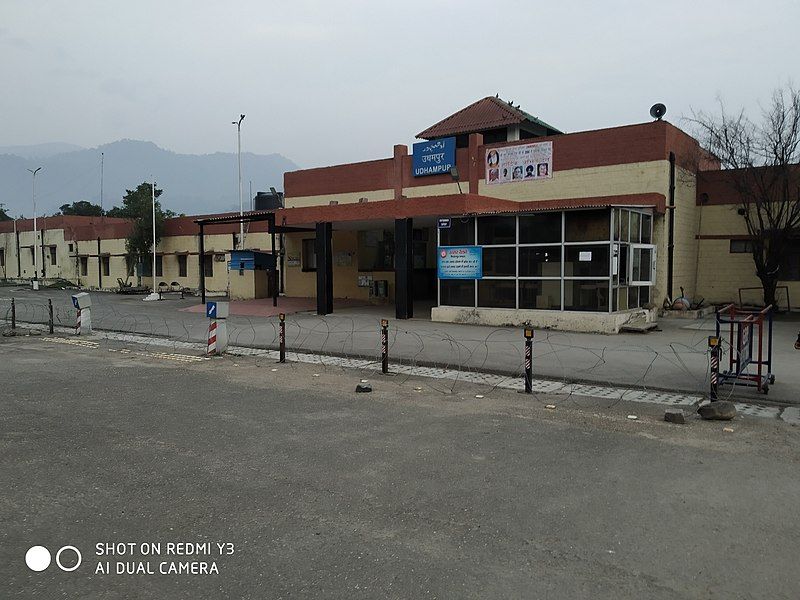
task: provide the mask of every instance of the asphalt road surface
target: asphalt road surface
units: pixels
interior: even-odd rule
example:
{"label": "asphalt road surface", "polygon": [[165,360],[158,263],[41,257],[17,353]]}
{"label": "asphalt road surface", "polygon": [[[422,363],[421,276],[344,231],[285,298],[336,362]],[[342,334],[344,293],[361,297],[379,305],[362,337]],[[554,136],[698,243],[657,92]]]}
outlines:
{"label": "asphalt road surface", "polygon": [[[40,336],[0,339],[0,598],[793,598],[797,598],[800,549],[798,428],[770,419],[740,419],[728,424],[693,420],[682,426],[661,422],[663,408],[587,399],[534,397],[437,381],[373,376],[373,394],[354,394],[360,374],[340,369],[267,363],[246,358],[198,360],[107,343],[74,345]],[[52,562],[41,572],[26,567],[26,551],[37,545],[46,547]],[[29,555],[34,567],[44,564],[40,552]],[[639,420],[625,418],[634,409]]]}

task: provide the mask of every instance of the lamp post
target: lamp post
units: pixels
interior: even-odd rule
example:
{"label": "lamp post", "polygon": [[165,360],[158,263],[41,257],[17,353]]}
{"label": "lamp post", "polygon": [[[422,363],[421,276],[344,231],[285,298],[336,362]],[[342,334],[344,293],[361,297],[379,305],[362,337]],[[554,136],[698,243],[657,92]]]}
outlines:
{"label": "lamp post", "polygon": [[[240,217],[243,216],[242,182],[241,144],[241,124],[245,117],[242,113],[238,121],[234,121],[231,123],[237,126],[238,156],[238,189],[240,208]],[[243,220],[240,220],[239,250],[244,249],[244,233]]]}
{"label": "lamp post", "polygon": [[38,260],[37,256],[38,254],[37,243],[38,239],[37,222],[36,207],[35,184],[35,179],[36,175],[42,168],[41,166],[34,169],[28,169],[28,171],[32,173],[32,192],[33,214],[33,230],[34,236],[33,247],[34,269],[34,273],[32,285],[33,289],[38,290]]}

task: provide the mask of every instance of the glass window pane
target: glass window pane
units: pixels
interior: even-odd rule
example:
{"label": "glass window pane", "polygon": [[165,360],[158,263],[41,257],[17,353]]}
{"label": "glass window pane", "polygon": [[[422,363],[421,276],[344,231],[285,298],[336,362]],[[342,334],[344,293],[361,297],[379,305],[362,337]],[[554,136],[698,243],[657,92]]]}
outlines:
{"label": "glass window pane", "polygon": [[451,226],[440,230],[440,246],[475,245],[474,219],[470,218],[461,218],[455,217],[451,219]]}
{"label": "glass window pane", "polygon": [[625,242],[629,241],[628,237],[629,233],[629,211],[625,210],[621,210],[620,236],[620,240]]}
{"label": "glass window pane", "polygon": [[642,216],[642,230],[641,239],[642,243],[651,243],[652,237],[652,216],[646,214]]}
{"label": "glass window pane", "polygon": [[637,308],[640,306],[639,301],[639,286],[632,286],[628,288],[628,308],[631,309]]}
{"label": "glass window pane", "polygon": [[641,221],[641,213],[631,211],[630,216],[630,241],[632,242],[639,243],[641,239],[640,231]]}
{"label": "glass window pane", "polygon": [[483,276],[515,276],[516,270],[515,256],[516,248],[497,248],[483,247]]}
{"label": "glass window pane", "polygon": [[651,288],[648,286],[642,286],[638,289],[640,290],[639,294],[639,298],[640,306],[644,306],[650,303],[650,292]]}
{"label": "glass window pane", "polygon": [[565,284],[565,291],[564,306],[565,310],[608,312],[608,295],[609,289],[607,280],[600,281],[574,280],[568,280],[564,282]]}
{"label": "glass window pane", "polygon": [[632,256],[631,279],[633,282],[642,281],[651,281],[652,275],[651,271],[652,267],[652,252],[651,248],[634,247],[632,250]]}
{"label": "glass window pane", "polygon": [[562,216],[561,212],[546,212],[537,215],[523,216],[519,217],[520,239],[520,244],[529,243],[549,243],[553,242],[557,243],[561,243],[561,224]]}
{"label": "glass window pane", "polygon": [[620,226],[622,211],[618,208],[614,210],[614,222],[613,226],[614,230],[614,240],[618,241],[620,238]]}
{"label": "glass window pane", "polygon": [[490,308],[516,308],[516,280],[498,280],[484,279],[478,281],[478,306]]}
{"label": "glass window pane", "polygon": [[610,209],[595,209],[591,210],[577,210],[565,212],[565,241],[575,241],[579,242],[592,241],[601,241],[610,239]]}
{"label": "glass window pane", "polygon": [[519,247],[519,277],[560,277],[561,269],[561,246],[535,246],[531,247]]}
{"label": "glass window pane", "polygon": [[608,277],[610,268],[609,263],[610,244],[601,245],[565,246],[565,260],[564,271],[565,277],[590,277],[601,276]]}
{"label": "glass window pane", "polygon": [[482,217],[478,219],[478,245],[516,244],[516,217],[510,216],[495,216],[491,217]]}
{"label": "glass window pane", "polygon": [[561,285],[560,280],[519,280],[520,308],[548,310],[560,310],[561,304]]}
{"label": "glass window pane", "polygon": [[440,280],[440,304],[443,306],[466,306],[473,307],[475,303],[475,284],[474,280]]}

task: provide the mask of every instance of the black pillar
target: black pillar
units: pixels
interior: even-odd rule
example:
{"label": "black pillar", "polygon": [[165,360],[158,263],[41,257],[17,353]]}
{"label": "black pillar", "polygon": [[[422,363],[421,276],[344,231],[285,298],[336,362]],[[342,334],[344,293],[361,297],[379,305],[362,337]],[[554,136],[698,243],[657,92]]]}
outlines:
{"label": "black pillar", "polygon": [[397,319],[413,318],[413,218],[395,219],[395,254],[394,258],[395,268],[395,302]]}
{"label": "black pillar", "polygon": [[101,245],[101,239],[99,236],[97,239],[98,269],[98,288],[102,289],[102,268]]}
{"label": "black pillar", "polygon": [[317,314],[322,315],[333,313],[332,247],[332,224],[328,222],[316,223],[316,238],[315,242],[316,262],[317,288]]}
{"label": "black pillar", "polygon": [[206,290],[205,281],[204,258],[205,254],[204,241],[204,224],[199,225],[200,230],[199,237],[199,271],[201,294],[201,301],[204,305],[206,302]]}
{"label": "black pillar", "polygon": [[273,306],[277,308],[278,300],[278,282],[277,271],[278,265],[275,232],[275,215],[273,212],[268,220],[268,225],[271,236],[271,241],[272,255],[274,260],[273,264],[274,266],[270,273],[270,286],[272,290],[273,302]]}

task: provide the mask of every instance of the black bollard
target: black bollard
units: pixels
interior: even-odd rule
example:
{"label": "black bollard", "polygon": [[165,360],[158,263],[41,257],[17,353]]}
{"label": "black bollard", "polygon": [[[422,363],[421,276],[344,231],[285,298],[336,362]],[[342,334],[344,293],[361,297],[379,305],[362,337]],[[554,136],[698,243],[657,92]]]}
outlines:
{"label": "black bollard", "polygon": [[524,385],[525,393],[532,394],[532,348],[534,333],[533,329],[525,328],[524,330],[525,346]]}
{"label": "black bollard", "polygon": [[388,371],[388,320],[385,319],[381,319],[381,344],[382,366],[382,373],[387,375]]}
{"label": "black bollard", "polygon": [[719,359],[719,353],[720,349],[719,344],[719,338],[715,336],[708,336],[708,343],[711,352],[710,361],[710,399],[712,402],[718,400]]}
{"label": "black bollard", "polygon": [[12,296],[11,303],[11,325],[12,331],[15,330],[16,326],[16,313],[15,300]]}
{"label": "black bollard", "polygon": [[280,321],[279,328],[279,363],[286,363],[286,347],[285,324],[285,314],[280,312],[279,317]]}
{"label": "black bollard", "polygon": [[48,299],[48,307],[49,319],[48,323],[49,327],[49,333],[52,334],[54,333],[54,323],[53,308],[52,299]]}

